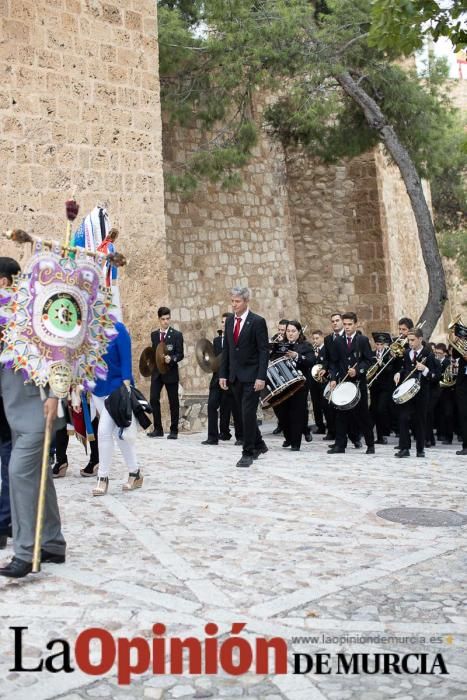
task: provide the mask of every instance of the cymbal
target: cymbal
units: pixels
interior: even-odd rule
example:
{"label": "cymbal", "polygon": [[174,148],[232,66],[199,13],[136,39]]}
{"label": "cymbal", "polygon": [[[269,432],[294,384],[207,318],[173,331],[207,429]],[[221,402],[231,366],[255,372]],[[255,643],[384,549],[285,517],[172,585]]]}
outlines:
{"label": "cymbal", "polygon": [[139,371],[143,377],[150,377],[154,371],[156,367],[155,353],[152,346],[147,346],[142,352],[139,361]]}
{"label": "cymbal", "polygon": [[219,370],[221,361],[221,355],[215,356],[213,344],[205,338],[202,338],[196,342],[195,353],[197,361],[202,370],[208,373],[216,372]]}
{"label": "cymbal", "polygon": [[167,345],[163,342],[160,342],[156,349],[155,356],[155,360],[157,368],[162,375],[168,372],[169,366],[165,361],[165,357],[168,353]]}

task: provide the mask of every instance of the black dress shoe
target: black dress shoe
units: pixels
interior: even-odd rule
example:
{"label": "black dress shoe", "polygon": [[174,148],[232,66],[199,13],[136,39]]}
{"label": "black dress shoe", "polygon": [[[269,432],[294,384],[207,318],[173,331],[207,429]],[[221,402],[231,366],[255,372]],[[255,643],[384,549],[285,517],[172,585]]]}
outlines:
{"label": "black dress shoe", "polygon": [[230,434],[220,434],[219,436],[219,440],[224,441],[228,441],[231,439],[232,435]]}
{"label": "black dress shoe", "polygon": [[327,450],[327,454],[334,454],[341,453],[345,453],[345,449],[335,446]]}
{"label": "black dress shoe", "polygon": [[5,549],[7,545],[7,539],[8,539],[7,535],[0,535],[0,549]]}
{"label": "black dress shoe", "polygon": [[421,451],[417,451],[417,457],[424,458],[426,456],[424,451],[423,450]]}
{"label": "black dress shoe", "polygon": [[236,467],[243,467],[241,468],[249,467],[252,465],[253,461],[253,457],[248,455],[242,455],[242,456],[238,462],[237,461]]}
{"label": "black dress shoe", "polygon": [[291,446],[291,442],[286,440],[286,441],[283,442],[282,445],[283,448],[286,448]]}
{"label": "black dress shoe", "polygon": [[51,563],[60,564],[65,563],[66,559],[65,554],[58,554],[54,553],[41,549],[41,563]]}
{"label": "black dress shoe", "polygon": [[234,446],[242,446],[243,444],[243,440],[241,440],[237,439],[234,444],[236,445]]}
{"label": "black dress shoe", "polygon": [[397,446],[394,446],[394,450],[398,450],[400,451],[401,449],[399,445],[395,445]]}
{"label": "black dress shoe", "polygon": [[460,456],[464,456],[467,455],[467,448],[463,448],[463,449],[456,451],[456,455]]}
{"label": "black dress shoe", "polygon": [[264,442],[263,445],[261,445],[253,450],[253,458],[256,459],[258,458],[260,454],[264,454],[268,452],[268,448],[266,444]]}
{"label": "black dress shoe", "polygon": [[277,426],[272,432],[273,435],[278,435],[282,433],[282,428],[281,430],[280,426]]}
{"label": "black dress shoe", "polygon": [[156,429],[152,431],[148,433],[147,432],[147,436],[153,438],[160,438],[164,437],[164,434],[162,430],[156,430]]}
{"label": "black dress shoe", "polygon": [[218,441],[216,440],[208,439],[204,441],[203,440],[201,444],[204,445],[218,445]]}
{"label": "black dress shoe", "polygon": [[395,457],[401,458],[410,457],[410,451],[407,449],[400,449],[395,455]]}
{"label": "black dress shoe", "polygon": [[292,446],[291,449],[291,451],[300,451],[300,446]]}
{"label": "black dress shoe", "polygon": [[387,445],[388,443],[388,441],[386,437],[383,437],[375,441],[375,444]]}
{"label": "black dress shoe", "polygon": [[375,447],[373,446],[368,446],[365,454],[375,454]]}
{"label": "black dress shoe", "polygon": [[27,575],[32,572],[32,563],[20,559],[16,557],[13,557],[9,564],[5,567],[0,569],[0,575],[7,577],[14,578],[21,578]]}
{"label": "black dress shoe", "polygon": [[313,440],[311,431],[309,431],[304,434],[305,441],[309,443],[310,442]]}
{"label": "black dress shoe", "polygon": [[168,436],[167,435],[167,439],[171,439],[174,440],[178,439],[178,434],[173,432],[170,432]]}
{"label": "black dress shoe", "polygon": [[352,444],[354,444],[354,448],[356,449],[360,449],[362,446],[361,441],[356,441]]}

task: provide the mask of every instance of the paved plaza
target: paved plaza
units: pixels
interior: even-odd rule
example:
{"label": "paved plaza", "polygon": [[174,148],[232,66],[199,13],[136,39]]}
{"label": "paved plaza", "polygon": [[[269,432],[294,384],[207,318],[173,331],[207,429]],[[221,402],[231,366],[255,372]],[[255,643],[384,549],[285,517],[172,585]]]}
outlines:
{"label": "paved plaza", "polygon": [[[122,494],[123,464],[117,450],[108,496],[94,499],[90,494],[94,480],[81,478],[78,471],[88,460],[74,438],[70,440],[68,475],[56,482],[68,547],[67,562],[63,565],[46,564],[39,575],[0,582],[1,650],[0,696],[9,700],[109,698],[251,698],[303,700],[419,700],[427,698],[467,699],[467,526],[440,526],[401,524],[377,516],[381,509],[405,507],[439,509],[467,515],[466,492],[467,457],[455,457],[456,446],[427,449],[427,459],[395,459],[393,445],[378,446],[374,457],[352,447],[345,455],[326,455],[328,444],[318,435],[297,454],[281,448],[282,438],[271,435],[272,423],[262,428],[270,450],[249,469],[234,468],[241,451],[230,442],[211,447],[201,446],[202,434],[180,435],[178,442],[139,436],[138,445],[145,482],[142,490]],[[294,653],[427,653],[430,659],[441,652],[450,675],[314,674],[261,675],[251,672],[241,675],[135,675],[130,685],[118,685],[115,670],[98,679],[81,672],[11,672],[14,659],[12,626],[27,626],[23,644],[23,666],[36,667],[50,639],[62,638],[73,644],[80,631],[97,625],[118,637],[153,637],[152,626],[158,621],[167,627],[166,637],[206,637],[205,626],[210,621],[219,625],[219,644],[229,638],[233,622],[247,623],[241,637],[251,640],[273,636],[287,639],[290,662]],[[2,559],[10,559],[9,548]]]}

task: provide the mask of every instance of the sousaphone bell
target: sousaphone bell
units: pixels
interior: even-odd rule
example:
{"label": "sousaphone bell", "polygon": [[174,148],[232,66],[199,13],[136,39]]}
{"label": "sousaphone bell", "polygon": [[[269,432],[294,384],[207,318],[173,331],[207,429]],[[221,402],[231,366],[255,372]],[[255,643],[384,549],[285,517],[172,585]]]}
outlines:
{"label": "sousaphone bell", "polygon": [[213,344],[205,338],[202,338],[197,341],[195,348],[195,355],[198,363],[202,370],[208,373],[218,372],[221,364],[221,354],[215,355]]}

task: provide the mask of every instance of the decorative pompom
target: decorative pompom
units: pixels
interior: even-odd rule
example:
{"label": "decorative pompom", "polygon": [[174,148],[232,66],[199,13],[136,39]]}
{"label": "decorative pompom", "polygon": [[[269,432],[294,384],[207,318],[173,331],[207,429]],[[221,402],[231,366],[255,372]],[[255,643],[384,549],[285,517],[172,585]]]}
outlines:
{"label": "decorative pompom", "polygon": [[121,267],[127,264],[126,258],[123,254],[116,252],[112,253],[110,253],[107,257],[107,259],[113,267]]}
{"label": "decorative pompom", "polygon": [[68,200],[65,202],[66,212],[66,216],[69,221],[73,221],[75,220],[77,216],[79,211],[79,207],[78,203],[74,200]]}
{"label": "decorative pompom", "polygon": [[15,229],[7,232],[6,237],[11,240],[18,243],[33,243],[34,241],[30,234],[29,234],[23,230],[19,229]]}

